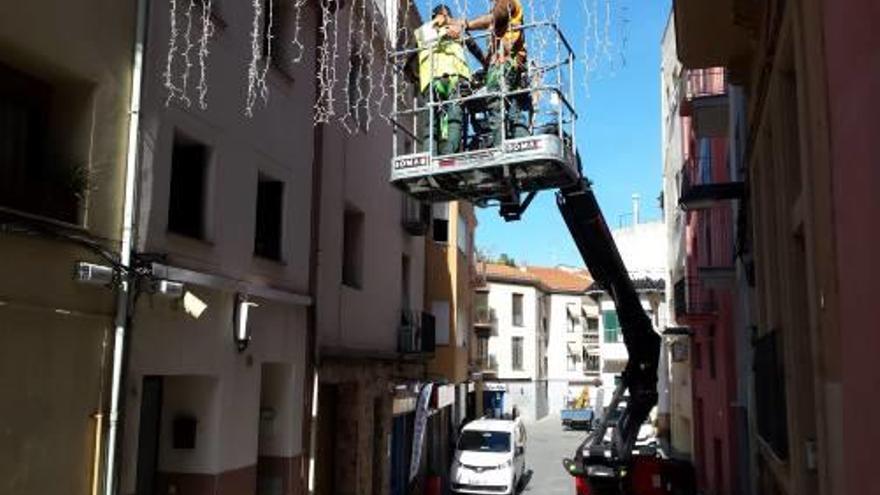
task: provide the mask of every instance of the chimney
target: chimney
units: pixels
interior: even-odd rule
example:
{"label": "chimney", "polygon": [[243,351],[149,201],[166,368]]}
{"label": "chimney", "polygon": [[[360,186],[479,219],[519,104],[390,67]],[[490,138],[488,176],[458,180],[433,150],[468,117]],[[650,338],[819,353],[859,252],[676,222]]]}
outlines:
{"label": "chimney", "polygon": [[635,192],[632,196],[632,203],[633,225],[635,226],[639,225],[640,221],[640,195]]}

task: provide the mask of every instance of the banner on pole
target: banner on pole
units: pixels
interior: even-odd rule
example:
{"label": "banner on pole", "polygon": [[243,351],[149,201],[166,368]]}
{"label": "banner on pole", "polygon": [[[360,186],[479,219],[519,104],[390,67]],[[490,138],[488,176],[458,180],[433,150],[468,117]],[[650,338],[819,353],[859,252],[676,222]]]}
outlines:
{"label": "banner on pole", "polygon": [[417,406],[413,437],[413,444],[409,478],[410,483],[415,478],[419,468],[427,423],[428,411],[433,387],[433,383],[426,383],[421,390]]}

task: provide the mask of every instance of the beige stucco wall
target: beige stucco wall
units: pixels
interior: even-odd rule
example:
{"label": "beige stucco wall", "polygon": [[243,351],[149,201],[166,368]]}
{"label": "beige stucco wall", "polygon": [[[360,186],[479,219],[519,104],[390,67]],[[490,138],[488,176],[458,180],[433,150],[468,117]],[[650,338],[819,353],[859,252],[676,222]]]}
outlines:
{"label": "beige stucco wall", "polygon": [[[441,304],[446,301],[449,305],[449,343],[437,346],[434,357],[428,364],[428,372],[438,378],[444,378],[453,383],[460,383],[466,381],[468,377],[469,351],[468,347],[473,326],[473,277],[474,235],[476,224],[473,206],[469,203],[457,202],[449,202],[448,243],[440,243],[430,240],[426,241],[425,278],[425,307],[430,309],[435,302]],[[466,239],[460,240],[458,225],[460,220],[464,220],[466,227]],[[464,251],[459,248],[459,243],[466,247]]]}
{"label": "beige stucco wall", "polygon": [[[112,292],[106,288],[81,286],[72,281],[73,264],[80,259],[107,264],[87,250],[64,241],[52,241],[3,231],[0,238],[0,332],[5,340],[0,356],[0,385],[4,391],[0,414],[0,492],[7,494],[56,493],[85,494],[91,489],[95,436],[94,414],[101,410],[103,365],[108,362],[110,347],[104,347],[111,327]],[[52,83],[61,82],[78,86],[76,100],[62,98],[62,104],[82,110],[62,128],[71,144],[68,157],[88,166],[91,189],[81,207],[79,235],[97,237],[113,252],[119,238],[134,25],[135,2],[72,2],[42,0],[22,3],[6,2],[0,5],[0,63]]]}

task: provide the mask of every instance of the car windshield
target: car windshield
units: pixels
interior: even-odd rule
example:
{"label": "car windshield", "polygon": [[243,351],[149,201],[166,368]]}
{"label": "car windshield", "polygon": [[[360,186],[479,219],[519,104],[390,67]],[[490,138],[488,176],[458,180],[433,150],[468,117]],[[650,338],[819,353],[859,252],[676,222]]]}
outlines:
{"label": "car windshield", "polygon": [[458,449],[462,451],[495,452],[510,452],[510,433],[493,431],[481,431],[467,430],[462,433],[458,443]]}

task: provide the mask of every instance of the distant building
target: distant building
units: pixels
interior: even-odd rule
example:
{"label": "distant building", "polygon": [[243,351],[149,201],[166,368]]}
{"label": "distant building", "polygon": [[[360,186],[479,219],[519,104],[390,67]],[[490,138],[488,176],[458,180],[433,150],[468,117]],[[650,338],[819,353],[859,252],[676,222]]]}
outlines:
{"label": "distant building", "polygon": [[586,355],[598,356],[592,327],[597,331],[598,313],[594,303],[583,295],[593,280],[585,270],[561,267],[515,267],[497,264],[484,264],[485,285],[478,287],[476,297],[478,312],[485,311],[491,324],[484,325],[479,315],[477,321],[477,347],[487,391],[484,395],[484,409],[511,412],[514,406],[524,418],[539,419],[566,406],[566,398],[577,396],[589,381],[597,377],[598,365],[596,358],[588,359]]}

